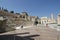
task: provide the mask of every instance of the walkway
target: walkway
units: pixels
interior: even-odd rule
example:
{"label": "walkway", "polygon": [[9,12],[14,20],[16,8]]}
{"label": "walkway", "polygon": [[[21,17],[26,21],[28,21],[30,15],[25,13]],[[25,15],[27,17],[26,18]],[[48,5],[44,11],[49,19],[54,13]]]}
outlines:
{"label": "walkway", "polygon": [[[1,34],[0,35],[0,39],[3,40],[1,39],[5,40],[60,40],[60,32],[59,32],[56,30],[54,30],[48,27],[44,27],[40,26],[39,27],[33,26],[34,27],[25,28],[13,31],[8,32]],[[4,39],[4,38],[5,38],[6,39]]]}

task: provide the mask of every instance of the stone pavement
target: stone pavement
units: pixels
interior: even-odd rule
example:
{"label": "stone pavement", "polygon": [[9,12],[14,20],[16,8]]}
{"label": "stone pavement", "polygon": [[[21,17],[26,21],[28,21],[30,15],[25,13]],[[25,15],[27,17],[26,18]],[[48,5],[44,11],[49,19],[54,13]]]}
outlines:
{"label": "stone pavement", "polygon": [[[48,27],[44,27],[40,26],[39,27],[33,26],[32,27],[20,29],[18,30],[8,32],[0,34],[0,39],[3,40],[60,40],[60,32],[59,32],[56,30],[52,29]],[[4,38],[6,39],[3,39]]]}

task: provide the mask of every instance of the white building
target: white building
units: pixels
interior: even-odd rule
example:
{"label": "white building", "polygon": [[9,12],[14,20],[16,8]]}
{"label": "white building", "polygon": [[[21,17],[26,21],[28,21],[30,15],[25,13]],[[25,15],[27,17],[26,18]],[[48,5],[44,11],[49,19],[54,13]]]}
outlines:
{"label": "white building", "polygon": [[46,24],[48,20],[47,21],[47,17],[41,17],[41,24]]}
{"label": "white building", "polygon": [[41,17],[41,24],[47,24],[52,23],[56,23],[56,19],[55,21],[53,14],[51,14],[51,18],[43,17]]}

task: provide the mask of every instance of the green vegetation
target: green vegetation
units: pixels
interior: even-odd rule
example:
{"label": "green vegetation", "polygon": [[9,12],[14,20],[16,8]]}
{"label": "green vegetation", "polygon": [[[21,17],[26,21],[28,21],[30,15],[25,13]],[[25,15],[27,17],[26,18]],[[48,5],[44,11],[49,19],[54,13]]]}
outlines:
{"label": "green vegetation", "polygon": [[8,12],[8,10],[6,9],[3,10],[6,12]]}
{"label": "green vegetation", "polygon": [[14,11],[10,11],[10,13],[14,13]]}

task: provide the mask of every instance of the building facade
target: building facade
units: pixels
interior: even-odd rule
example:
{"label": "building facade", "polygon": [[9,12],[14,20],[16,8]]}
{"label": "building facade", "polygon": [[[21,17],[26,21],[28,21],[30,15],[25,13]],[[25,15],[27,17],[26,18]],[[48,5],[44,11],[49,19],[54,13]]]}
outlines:
{"label": "building facade", "polygon": [[57,24],[60,25],[60,13],[57,17]]}
{"label": "building facade", "polygon": [[41,24],[45,24],[56,23],[56,19],[55,21],[54,16],[55,15],[51,14],[51,18],[43,17],[41,17]]}

